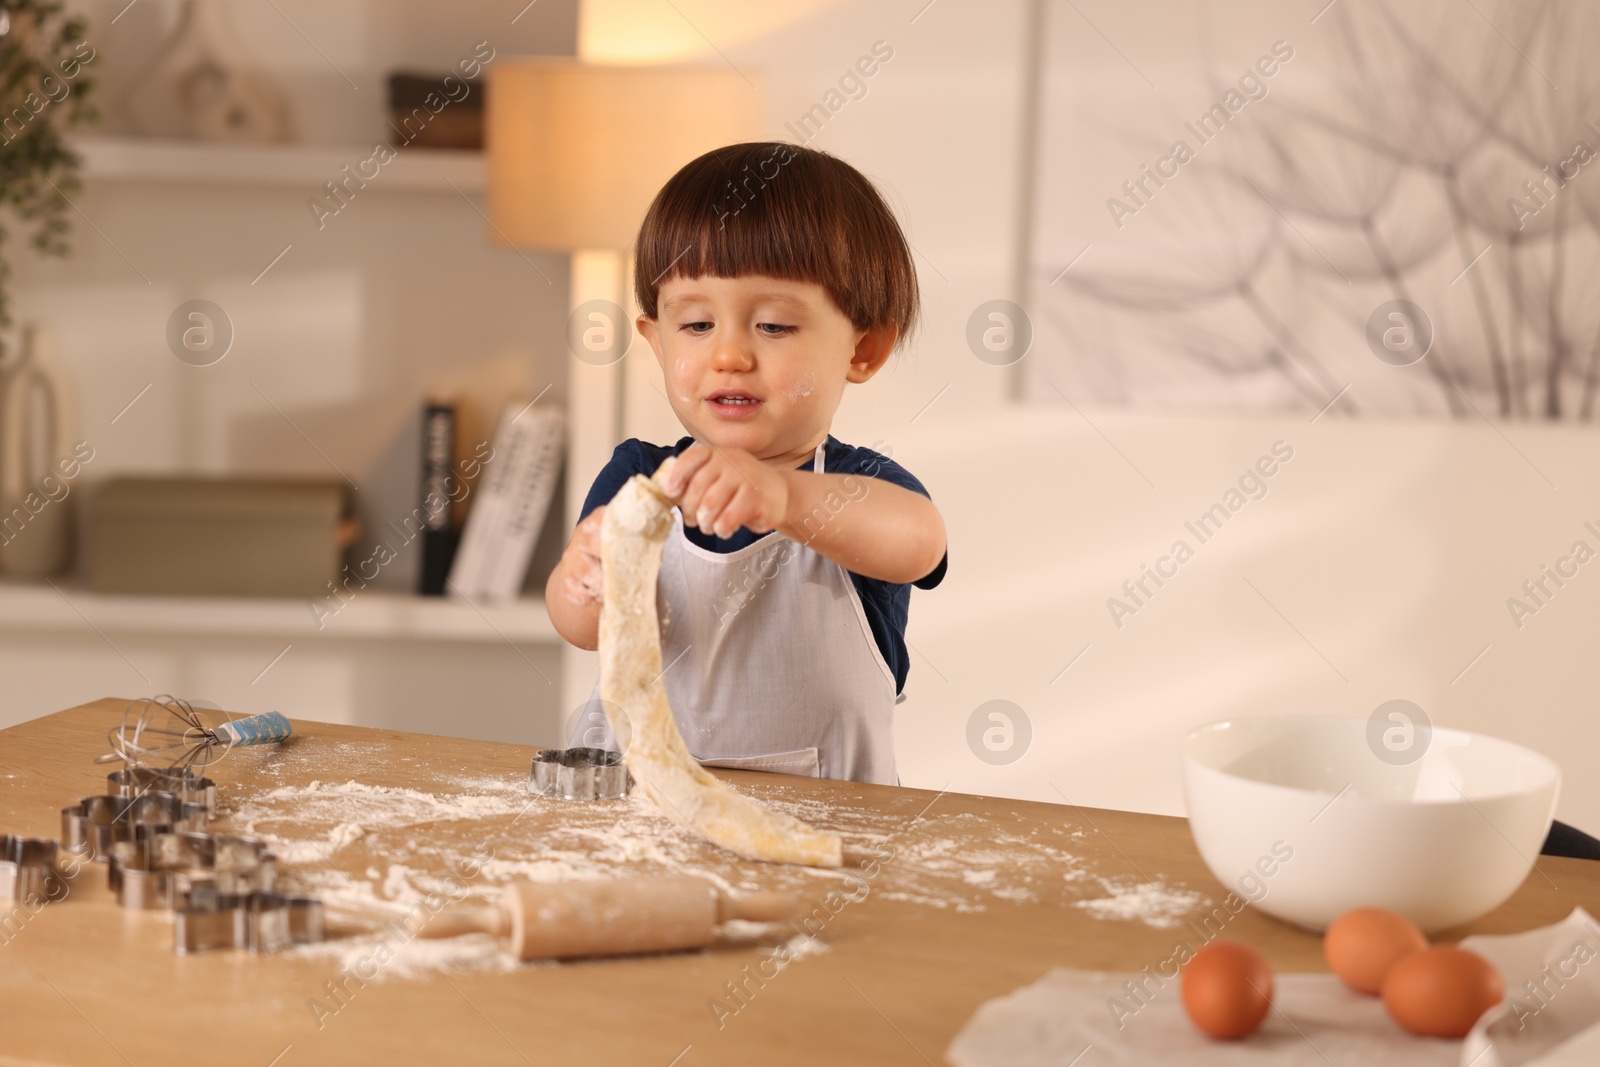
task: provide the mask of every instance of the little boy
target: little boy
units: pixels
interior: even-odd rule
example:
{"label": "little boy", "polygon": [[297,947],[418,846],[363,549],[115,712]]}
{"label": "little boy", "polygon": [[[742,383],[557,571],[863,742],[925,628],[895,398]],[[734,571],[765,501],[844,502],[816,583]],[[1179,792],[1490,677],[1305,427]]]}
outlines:
{"label": "little boy", "polygon": [[[823,152],[777,142],[738,144],[711,151],[683,167],[658,193],[642,224],[636,248],[637,325],[663,368],[666,397],[689,435],[668,446],[631,439],[620,444],[588,493],[580,521],[545,589],[549,615],[560,634],[579,648],[596,649],[601,594],[600,523],[604,507],[632,474],[651,474],[668,455],[681,457],[664,481],[678,502],[658,581],[665,688],[687,746],[705,764],[895,784],[892,720],[909,667],[904,634],[912,585],[933,589],[947,570],[944,521],[915,477],[880,453],[842,443],[828,433],[846,383],[864,383],[882,368],[915,323],[919,291],[909,248],[890,209],[870,182],[851,166]],[[597,688],[572,744],[596,744],[583,728],[604,720]]]}

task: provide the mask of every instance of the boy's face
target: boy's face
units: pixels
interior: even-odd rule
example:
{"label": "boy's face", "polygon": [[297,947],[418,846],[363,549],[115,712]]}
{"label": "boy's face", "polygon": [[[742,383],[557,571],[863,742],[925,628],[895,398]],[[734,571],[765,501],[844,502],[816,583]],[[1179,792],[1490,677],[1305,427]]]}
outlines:
{"label": "boy's face", "polygon": [[772,463],[795,464],[809,455],[827,434],[847,382],[866,382],[886,362],[895,341],[892,326],[858,331],[820,285],[757,275],[722,278],[707,275],[692,279],[676,275],[662,284],[658,293],[659,320],[641,316],[637,323],[662,365],[668,398],[681,424],[697,439],[719,447],[738,447]]}

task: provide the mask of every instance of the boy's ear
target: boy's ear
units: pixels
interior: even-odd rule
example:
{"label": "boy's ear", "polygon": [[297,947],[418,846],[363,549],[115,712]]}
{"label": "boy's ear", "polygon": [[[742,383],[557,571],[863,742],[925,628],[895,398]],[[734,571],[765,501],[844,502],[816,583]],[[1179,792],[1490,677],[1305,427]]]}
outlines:
{"label": "boy's ear", "polygon": [[892,353],[898,334],[897,326],[890,324],[871,327],[863,333],[857,343],[851,363],[847,371],[847,381],[855,383],[866,382],[883,367]]}
{"label": "boy's ear", "polygon": [[636,321],[636,327],[640,334],[644,336],[650,345],[660,365],[664,368],[664,358],[660,343],[657,320],[641,314]]}

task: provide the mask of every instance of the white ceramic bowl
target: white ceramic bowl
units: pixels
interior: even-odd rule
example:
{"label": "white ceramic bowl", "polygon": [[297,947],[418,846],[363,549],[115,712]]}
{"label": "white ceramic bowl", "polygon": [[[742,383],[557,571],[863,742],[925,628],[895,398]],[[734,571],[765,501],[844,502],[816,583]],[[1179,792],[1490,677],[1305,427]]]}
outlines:
{"label": "white ceramic bowl", "polygon": [[1404,914],[1428,932],[1474,920],[1507,900],[1528,875],[1552,822],[1561,772],[1548,758],[1510,742],[1450,729],[1432,728],[1422,756],[1407,764],[1388,762],[1369,741],[1368,720],[1317,716],[1272,716],[1213,723],[1190,734],[1182,744],[1185,793],[1192,834],[1209,869],[1229,888],[1267,913],[1318,930],[1352,907],[1378,905]]}

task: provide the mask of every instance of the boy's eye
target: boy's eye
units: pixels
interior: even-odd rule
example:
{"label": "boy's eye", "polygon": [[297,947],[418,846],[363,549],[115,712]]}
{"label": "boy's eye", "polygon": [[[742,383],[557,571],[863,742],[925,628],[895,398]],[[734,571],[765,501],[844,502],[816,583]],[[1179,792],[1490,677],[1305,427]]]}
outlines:
{"label": "boy's eye", "polygon": [[[793,326],[774,323],[759,323],[756,327],[757,331],[765,336],[778,337],[794,332],[797,328]],[[705,321],[684,323],[679,329],[695,335],[702,335],[712,329],[713,324]]]}

